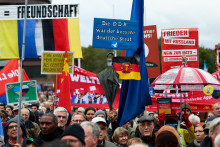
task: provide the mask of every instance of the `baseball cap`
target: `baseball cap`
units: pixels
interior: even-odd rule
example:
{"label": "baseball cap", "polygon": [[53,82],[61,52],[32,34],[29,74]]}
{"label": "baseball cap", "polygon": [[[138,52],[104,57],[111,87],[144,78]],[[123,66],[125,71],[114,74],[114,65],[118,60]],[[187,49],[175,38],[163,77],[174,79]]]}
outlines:
{"label": "baseball cap", "polygon": [[91,122],[96,123],[101,122],[107,124],[105,120],[106,119],[104,119],[101,117],[97,117],[93,118]]}

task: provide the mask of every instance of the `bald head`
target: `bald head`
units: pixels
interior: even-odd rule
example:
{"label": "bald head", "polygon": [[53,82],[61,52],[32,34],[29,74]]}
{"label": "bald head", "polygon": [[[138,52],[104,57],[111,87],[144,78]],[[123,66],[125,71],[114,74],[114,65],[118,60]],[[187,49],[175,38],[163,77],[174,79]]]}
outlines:
{"label": "bald head", "polygon": [[24,118],[25,124],[29,119],[30,113],[28,109],[24,108],[21,109],[21,114]]}

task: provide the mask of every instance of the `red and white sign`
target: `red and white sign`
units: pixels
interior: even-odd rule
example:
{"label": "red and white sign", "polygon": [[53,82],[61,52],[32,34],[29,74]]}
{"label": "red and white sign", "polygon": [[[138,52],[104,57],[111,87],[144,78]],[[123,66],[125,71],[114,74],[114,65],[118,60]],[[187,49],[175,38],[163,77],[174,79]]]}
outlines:
{"label": "red and white sign", "polygon": [[163,73],[170,69],[183,66],[182,65],[182,55],[186,55],[187,62],[187,66],[190,67],[198,68],[199,66],[199,61],[198,63],[199,58],[198,43],[198,28],[179,28],[177,29],[162,29],[161,36],[161,42],[162,52],[161,50],[162,58],[162,73]]}
{"label": "red and white sign", "polygon": [[146,64],[148,72],[148,77],[151,78],[155,78],[159,76],[161,74],[160,69],[159,51],[158,44],[157,36],[157,32],[156,25],[151,25],[153,26],[144,26],[144,38],[145,50]]}
{"label": "red and white sign", "polygon": [[[71,100],[71,104],[72,106],[85,107],[92,106],[96,108],[109,108],[107,100],[104,94],[104,91],[98,79],[96,74],[85,70],[76,66],[74,66],[74,69],[72,74],[70,74],[70,80]],[[113,108],[118,108],[119,102],[120,92],[120,88],[116,96],[113,104]],[[58,92],[59,90],[60,82],[58,81],[61,81],[60,76],[61,75],[57,75],[58,79],[57,77],[57,86]]]}

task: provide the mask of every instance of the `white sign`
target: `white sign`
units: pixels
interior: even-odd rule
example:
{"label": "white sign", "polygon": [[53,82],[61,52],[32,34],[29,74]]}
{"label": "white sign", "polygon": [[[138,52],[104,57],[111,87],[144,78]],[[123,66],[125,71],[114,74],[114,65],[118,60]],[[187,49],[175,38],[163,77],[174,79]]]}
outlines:
{"label": "white sign", "polygon": [[[78,4],[67,4],[59,5],[43,4],[37,5],[27,5],[27,19],[48,19],[67,18],[74,18],[78,17]],[[5,6],[0,6],[0,20],[22,20],[24,19],[25,11],[25,5],[3,5]]]}

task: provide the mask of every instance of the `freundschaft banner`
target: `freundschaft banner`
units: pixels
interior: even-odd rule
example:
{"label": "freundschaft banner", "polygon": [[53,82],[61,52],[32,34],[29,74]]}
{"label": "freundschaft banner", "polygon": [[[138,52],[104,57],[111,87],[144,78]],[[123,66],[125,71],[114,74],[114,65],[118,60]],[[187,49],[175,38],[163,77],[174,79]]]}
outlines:
{"label": "freundschaft banner", "polygon": [[[98,79],[96,74],[85,70],[76,66],[74,66],[73,68],[73,72],[74,73],[70,74],[70,82],[71,98],[71,102],[72,106],[86,107],[91,106],[95,107],[96,108],[109,108],[107,99],[105,96],[104,91]],[[120,92],[120,89],[117,94],[113,104],[113,108],[118,108]],[[61,78],[60,74],[59,76],[58,74],[56,79],[55,77],[55,82],[53,83],[57,83],[57,90],[59,94],[59,90]],[[55,87],[56,89],[56,84]]]}
{"label": "freundschaft banner", "polygon": [[198,28],[173,28],[171,29],[162,29],[161,32],[161,44],[162,64],[162,73],[163,73],[170,69],[183,66],[182,65],[182,57],[186,55],[187,62],[187,66],[190,67],[198,68],[199,66],[199,62],[198,39]]}

